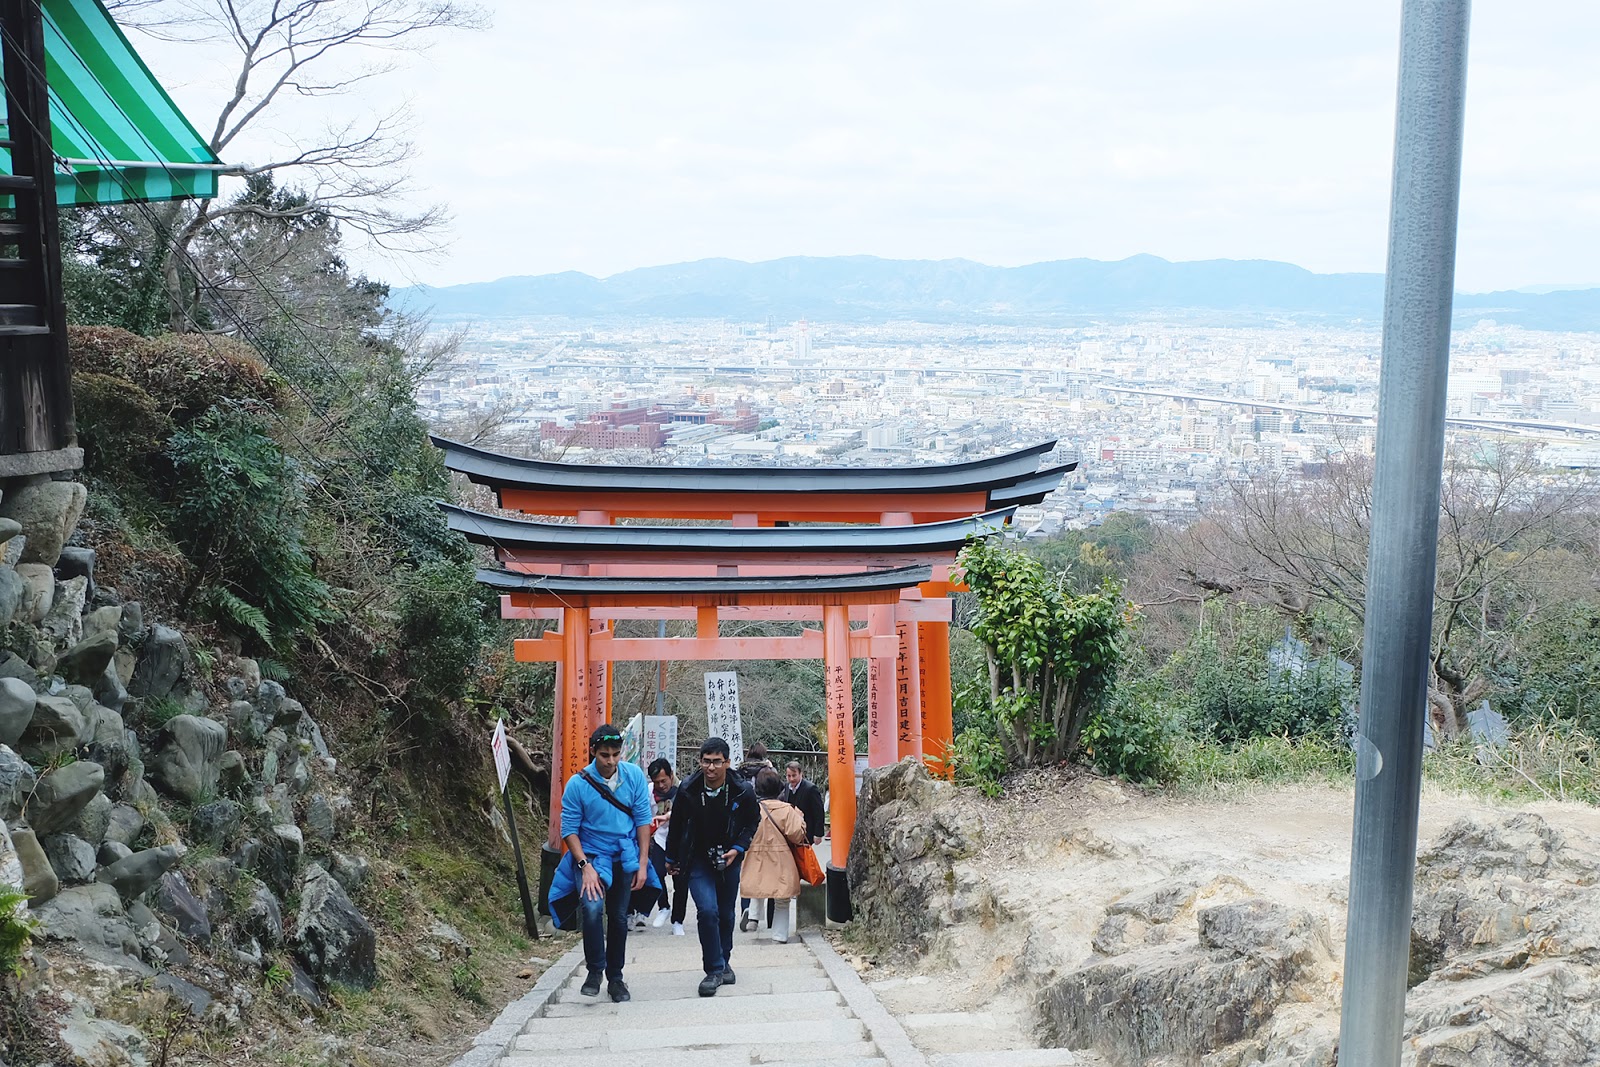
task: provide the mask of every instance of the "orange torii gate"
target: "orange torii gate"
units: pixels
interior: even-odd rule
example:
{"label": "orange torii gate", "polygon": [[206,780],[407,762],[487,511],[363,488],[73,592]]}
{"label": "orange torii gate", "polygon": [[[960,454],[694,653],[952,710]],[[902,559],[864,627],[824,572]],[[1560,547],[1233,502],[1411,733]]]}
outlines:
{"label": "orange torii gate", "polygon": [[[949,663],[950,567],[966,539],[1000,530],[1019,505],[1043,499],[1076,464],[1039,470],[1039,460],[1055,443],[961,464],[891,468],[632,467],[565,464],[501,455],[435,437],[449,467],[495,490],[502,509],[577,519],[577,524],[528,521],[445,506],[451,528],[493,549],[505,569],[480,571],[480,581],[502,591],[503,617],[560,619],[560,631],[517,643],[518,660],[557,664],[550,832],[545,865],[559,855],[558,814],[562,784],[586,763],[585,737],[611,714],[610,663],[634,660],[823,659],[826,683],[831,837],[829,915],[842,920],[850,911],[844,870],[854,823],[854,718],[850,663],[855,657],[869,660],[868,763],[878,767],[909,756],[941,764],[952,735]],[[822,628],[787,637],[724,637],[720,622],[752,619],[820,622]],[[611,630],[618,619],[695,620],[695,637],[619,638]],[[612,525],[619,518],[713,520],[729,525]]]}

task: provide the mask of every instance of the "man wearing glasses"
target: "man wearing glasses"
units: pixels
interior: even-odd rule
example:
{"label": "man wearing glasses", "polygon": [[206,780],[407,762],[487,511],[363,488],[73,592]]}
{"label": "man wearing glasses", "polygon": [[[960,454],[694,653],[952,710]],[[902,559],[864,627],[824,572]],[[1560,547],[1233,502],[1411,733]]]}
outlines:
{"label": "man wearing glasses", "polygon": [[698,987],[700,997],[714,996],[721,986],[734,984],[735,975],[730,965],[742,859],[757,828],[761,810],[751,785],[730,774],[730,747],[722,738],[710,737],[701,745],[699,770],[681,785],[673,807],[666,850],[670,875],[686,874],[696,909],[704,976]]}

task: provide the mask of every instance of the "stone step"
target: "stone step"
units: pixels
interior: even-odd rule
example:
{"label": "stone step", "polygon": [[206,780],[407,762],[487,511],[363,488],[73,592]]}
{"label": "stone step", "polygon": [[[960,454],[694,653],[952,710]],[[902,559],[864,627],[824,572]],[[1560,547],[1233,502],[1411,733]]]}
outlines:
{"label": "stone step", "polygon": [[[826,991],[833,988],[825,973],[819,968],[753,968],[741,973],[735,985],[721,988],[715,999]],[[644,973],[626,978],[635,1004],[652,1001],[671,1001],[696,998],[700,972],[688,973]],[[545,1013],[547,1017],[561,1016],[568,1004],[593,1002],[577,992],[584,978],[580,976],[565,985]]]}
{"label": "stone step", "polygon": [[518,1051],[501,1058],[498,1067],[764,1067],[781,1064],[791,1067],[799,1065],[839,1065],[843,1067],[880,1067],[883,1061],[870,1041],[806,1044],[798,1051],[778,1041],[755,1045],[720,1045],[710,1057],[705,1048],[686,1048],[644,1049],[626,1052],[591,1050],[574,1052],[567,1046],[554,1046],[547,1049]]}
{"label": "stone step", "polygon": [[[623,974],[680,970],[688,972],[701,972],[701,955],[698,941],[691,940],[672,947],[668,950],[634,953],[630,948]],[[814,957],[804,945],[765,945],[758,948],[735,944],[731,966],[740,974],[747,968],[814,966]]]}
{"label": "stone step", "polygon": [[[525,1033],[547,1032],[595,1026],[616,1027],[635,1027],[673,1022],[682,1025],[719,1025],[725,1022],[742,1022],[756,1018],[777,1024],[799,1020],[839,1018],[848,1016],[841,995],[830,989],[816,991],[769,994],[753,1001],[750,997],[716,997],[649,1001],[637,998],[627,1003],[614,1003],[605,995],[565,1000],[529,1022]],[[741,987],[737,984],[728,991],[735,992]]]}
{"label": "stone step", "polygon": [[930,1067],[1088,1067],[1078,1054],[1066,1049],[1042,1049],[992,1050],[970,1052],[935,1054],[928,1056]]}
{"label": "stone step", "polygon": [[[798,1058],[800,1046],[866,1041],[869,1037],[861,1021],[853,1018],[815,1018],[800,1020],[779,1016],[771,1021],[623,1028],[604,1018],[535,1019],[515,1042],[512,1055],[543,1050],[553,1046],[561,1050],[625,1052],[678,1049],[715,1050],[714,1060],[720,1061],[720,1051],[729,1046],[754,1046],[766,1050],[787,1050],[788,1058]],[[720,1003],[741,1008],[738,1017],[748,1019],[755,1013],[750,1005],[731,998]],[[844,1009],[834,1006],[830,1010],[836,1013]],[[612,1024],[600,1030],[600,1023]]]}

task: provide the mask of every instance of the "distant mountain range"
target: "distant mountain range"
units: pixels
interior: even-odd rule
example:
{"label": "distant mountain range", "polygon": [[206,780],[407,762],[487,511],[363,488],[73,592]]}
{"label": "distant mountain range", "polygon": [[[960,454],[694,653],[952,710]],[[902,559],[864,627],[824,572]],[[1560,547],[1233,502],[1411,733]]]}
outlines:
{"label": "distant mountain range", "polygon": [[[827,322],[921,321],[925,322],[1064,323],[1156,317],[1218,325],[1281,322],[1377,325],[1382,315],[1383,275],[1368,273],[1317,274],[1283,262],[1219,260],[1172,262],[1150,254],[1112,262],[1076,258],[1002,269],[962,259],[932,261],[883,259],[869,256],[787,258],[755,263],[720,258],[633,270],[602,279],[576,272],[517,277],[439,288],[420,286],[394,289],[390,300],[395,307],[428,312],[441,321],[559,317],[585,320],[722,318],[747,321],[808,319]],[[1537,293],[1516,291],[1456,295],[1455,309],[1458,326],[1485,319],[1537,329],[1600,332],[1600,288]]]}

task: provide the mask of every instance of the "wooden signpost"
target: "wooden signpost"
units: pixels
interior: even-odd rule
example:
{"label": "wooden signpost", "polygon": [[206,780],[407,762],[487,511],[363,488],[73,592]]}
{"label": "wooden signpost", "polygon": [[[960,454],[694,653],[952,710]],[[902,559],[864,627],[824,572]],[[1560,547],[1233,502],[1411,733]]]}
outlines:
{"label": "wooden signpost", "polygon": [[515,820],[514,811],[509,795],[510,756],[503,719],[496,722],[491,741],[491,748],[512,842],[519,888],[525,921],[525,927],[531,939],[537,941],[539,936],[535,914]]}

